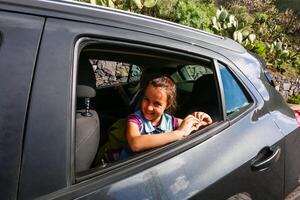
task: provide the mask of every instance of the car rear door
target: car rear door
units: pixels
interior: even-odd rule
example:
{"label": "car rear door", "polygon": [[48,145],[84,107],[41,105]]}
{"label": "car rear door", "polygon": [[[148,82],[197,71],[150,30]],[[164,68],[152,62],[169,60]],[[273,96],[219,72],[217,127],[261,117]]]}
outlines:
{"label": "car rear door", "polygon": [[[51,99],[40,101],[32,99],[38,105],[31,116],[37,115],[39,119],[47,119],[56,124],[57,130],[47,129],[34,125],[27,127],[37,138],[41,132],[48,137],[42,139],[48,141],[44,147],[45,153],[37,152],[40,144],[29,142],[28,151],[37,153],[29,154],[27,158],[42,159],[49,149],[55,153],[51,155],[52,161],[48,160],[41,164],[30,162],[25,163],[28,172],[25,177],[30,178],[29,170],[35,170],[39,175],[31,178],[35,185],[44,188],[44,191],[58,190],[43,197],[54,199],[177,199],[193,198],[198,199],[225,199],[243,194],[254,199],[283,199],[283,175],[284,159],[280,151],[284,151],[283,135],[275,124],[264,106],[264,102],[254,87],[239,71],[234,69],[233,64],[223,56],[210,50],[174,40],[170,38],[131,30],[129,25],[126,29],[110,25],[97,25],[49,18],[45,27],[44,44],[40,51],[46,54],[50,48],[51,53],[41,57],[38,64],[48,68],[39,81],[48,74],[56,74],[56,79],[51,75],[46,80],[46,84],[38,90],[42,93],[36,97],[45,95]],[[214,62],[216,71],[220,71],[218,61],[221,60],[242,86],[244,91],[250,96],[250,105],[230,116],[226,114],[226,103],[221,73],[216,74],[220,89],[220,101],[224,110],[224,119],[210,127],[203,134],[197,134],[180,143],[173,144],[141,157],[90,174],[86,174],[85,178],[76,180],[74,172],[72,159],[72,125],[71,121],[72,115],[71,109],[72,73],[80,47],[80,43],[74,44],[83,36],[97,38],[109,38],[124,45],[124,40],[133,45],[138,43],[146,48],[155,48],[159,46],[163,51],[171,48],[181,56],[188,56],[181,49],[186,49],[190,53],[211,58]],[[41,109],[45,105],[53,109],[50,113]],[[56,187],[51,189],[47,185],[56,181]],[[64,100],[62,105],[55,104],[56,99]],[[55,60],[59,54],[66,59]],[[51,90],[56,98],[49,96]],[[59,33],[64,33],[64,37],[58,37]],[[27,190],[35,187],[26,185]],[[272,161],[264,165],[267,159]],[[65,123],[68,118],[71,122]],[[47,175],[46,179],[41,175]],[[63,150],[58,153],[57,149]],[[73,53],[75,58],[73,63]],[[67,171],[67,175],[62,174]]]}

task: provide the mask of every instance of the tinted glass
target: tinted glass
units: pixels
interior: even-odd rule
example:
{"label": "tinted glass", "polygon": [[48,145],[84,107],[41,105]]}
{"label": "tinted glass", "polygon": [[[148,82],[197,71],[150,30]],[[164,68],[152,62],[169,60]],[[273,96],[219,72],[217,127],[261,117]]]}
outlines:
{"label": "tinted glass", "polygon": [[93,67],[94,73],[95,71],[96,81],[96,87],[99,88],[106,86],[111,86],[120,84],[125,83],[137,81],[140,79],[141,71],[139,67],[128,63],[103,60],[91,59],[89,60]]}
{"label": "tinted glass", "polygon": [[142,72],[141,71],[140,67],[136,65],[133,64],[131,67],[131,69],[129,75],[129,82],[135,82],[140,80]]}
{"label": "tinted glass", "polygon": [[219,106],[217,89],[215,79],[215,75],[210,67],[211,67],[209,62],[207,66],[201,65],[186,65],[180,68],[180,71],[183,77],[186,81],[182,80],[182,82],[176,84],[177,88],[178,98],[177,102],[181,105],[179,108],[183,113],[182,116],[183,117],[188,114],[195,111],[201,111],[206,113],[210,115],[213,121],[218,121],[220,118]]}
{"label": "tinted glass", "polygon": [[206,74],[211,74],[213,73],[211,69],[206,66],[198,65],[188,65],[184,66],[181,70],[181,71],[185,70],[188,75],[187,79],[190,80],[195,80],[202,76]]}
{"label": "tinted glass", "polygon": [[223,85],[225,98],[226,109],[226,113],[229,114],[233,113],[250,104],[241,86],[237,81],[232,74],[223,64],[219,64],[219,67]]}

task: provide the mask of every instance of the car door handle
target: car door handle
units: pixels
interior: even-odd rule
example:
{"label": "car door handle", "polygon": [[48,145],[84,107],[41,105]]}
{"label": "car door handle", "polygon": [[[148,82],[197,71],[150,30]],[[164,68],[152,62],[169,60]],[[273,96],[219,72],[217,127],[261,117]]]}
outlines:
{"label": "car door handle", "polygon": [[272,148],[270,147],[264,147],[251,162],[251,169],[254,171],[262,171],[267,169],[268,168],[279,159],[281,152],[281,148],[279,147]]}

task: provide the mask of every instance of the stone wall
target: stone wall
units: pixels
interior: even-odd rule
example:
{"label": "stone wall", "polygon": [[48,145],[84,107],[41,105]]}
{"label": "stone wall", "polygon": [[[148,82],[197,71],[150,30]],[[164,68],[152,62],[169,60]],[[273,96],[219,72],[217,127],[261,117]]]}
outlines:
{"label": "stone wall", "polygon": [[[139,80],[141,73],[140,69],[137,66],[133,68],[130,64],[118,62],[98,60],[90,60],[91,63],[95,72],[96,79],[96,83],[97,87],[101,87],[111,85]],[[285,100],[294,96],[300,93],[300,78],[289,78],[279,74],[275,74],[270,71],[268,71],[272,74],[275,85],[275,89],[281,93]],[[195,69],[189,69],[197,75],[208,72],[207,71],[203,72],[196,71]],[[132,77],[128,77],[129,75],[130,65],[132,69],[131,74]]]}
{"label": "stone wall", "polygon": [[275,89],[281,93],[281,94],[284,98],[286,100],[300,93],[300,77],[298,78],[288,78],[282,75],[273,74],[273,78],[275,85]]}
{"label": "stone wall", "polygon": [[130,65],[126,63],[116,62],[112,61],[94,60],[91,59],[90,62],[92,65],[95,73],[96,81],[96,87],[102,87],[111,85],[115,85],[121,83],[125,83],[128,81],[128,77]]}

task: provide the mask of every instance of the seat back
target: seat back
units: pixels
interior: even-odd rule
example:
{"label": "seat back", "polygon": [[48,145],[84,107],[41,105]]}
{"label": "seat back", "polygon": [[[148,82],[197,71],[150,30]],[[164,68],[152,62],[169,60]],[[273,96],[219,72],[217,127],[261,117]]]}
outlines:
{"label": "seat back", "polygon": [[100,124],[98,115],[94,110],[90,110],[92,116],[87,117],[82,115],[82,112],[85,112],[85,110],[78,110],[76,114],[76,152],[75,156],[76,164],[76,172],[83,171],[89,169],[94,159],[97,152],[98,147],[100,138]]}
{"label": "seat back", "polygon": [[[99,145],[100,137],[100,124],[99,117],[96,111],[90,109],[90,99],[96,96],[95,86],[96,82],[95,76],[91,65],[88,60],[83,57],[79,60],[78,78],[77,80],[78,84],[76,89],[77,99],[76,124],[75,154],[75,171],[78,172],[83,171],[89,169],[95,157]],[[81,101],[81,105],[77,103]]]}
{"label": "seat back", "polygon": [[220,116],[217,91],[215,80],[213,74],[207,74],[200,77],[195,81],[192,92],[191,105],[192,111],[201,111],[205,112],[211,116],[214,120],[214,121]]}

